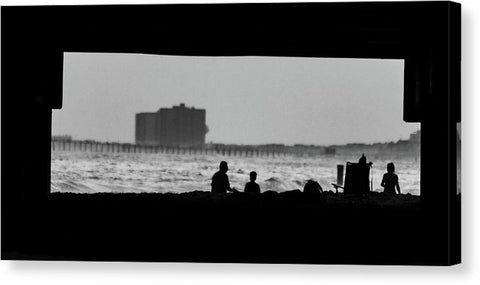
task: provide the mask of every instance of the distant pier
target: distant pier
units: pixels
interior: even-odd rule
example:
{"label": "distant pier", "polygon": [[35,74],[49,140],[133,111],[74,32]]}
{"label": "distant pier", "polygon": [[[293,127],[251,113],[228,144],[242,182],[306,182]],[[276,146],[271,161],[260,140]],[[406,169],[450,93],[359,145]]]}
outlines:
{"label": "distant pier", "polygon": [[51,151],[70,152],[114,153],[132,153],[155,154],[197,155],[218,155],[227,156],[250,157],[272,157],[292,155],[298,156],[315,155],[319,155],[324,154],[324,151],[319,149],[315,152],[306,153],[300,149],[289,147],[273,145],[262,145],[258,146],[240,145],[234,145],[208,144],[196,147],[178,146],[145,145],[125,143],[105,142],[70,140],[72,141],[51,141]]}
{"label": "distant pier", "polygon": [[402,141],[386,143],[364,144],[353,144],[329,146],[306,145],[300,144],[292,145],[276,144],[254,145],[218,144],[211,143],[202,145],[192,146],[172,146],[110,142],[101,142],[90,140],[56,139],[51,139],[51,151],[89,152],[102,153],[132,153],[155,154],[196,155],[213,155],[247,157],[267,157],[288,156],[301,157],[332,156],[338,156],[357,157],[363,153],[370,158],[385,156],[409,157],[418,158],[420,151],[420,142]]}

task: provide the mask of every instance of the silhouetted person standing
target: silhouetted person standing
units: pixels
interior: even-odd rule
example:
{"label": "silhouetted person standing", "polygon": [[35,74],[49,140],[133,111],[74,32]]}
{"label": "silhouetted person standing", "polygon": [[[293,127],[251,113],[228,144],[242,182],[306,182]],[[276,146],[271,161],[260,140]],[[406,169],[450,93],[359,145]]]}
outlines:
{"label": "silhouetted person standing", "polygon": [[395,171],[395,167],[393,163],[388,163],[387,166],[387,173],[384,174],[381,184],[382,187],[384,187],[384,193],[389,194],[396,194],[396,189],[398,190],[398,194],[401,194],[398,180],[398,176],[394,173]]}
{"label": "silhouetted person standing", "polygon": [[225,193],[228,191],[236,191],[229,187],[230,186],[228,177],[226,173],[228,171],[228,167],[227,162],[223,161],[221,161],[219,168],[220,170],[215,173],[212,178],[211,188],[211,192],[214,193]]}
{"label": "silhouetted person standing", "polygon": [[250,182],[247,182],[245,186],[244,192],[247,193],[260,193],[260,189],[259,185],[255,182],[257,177],[257,173],[255,171],[251,171],[253,172],[250,172]]}

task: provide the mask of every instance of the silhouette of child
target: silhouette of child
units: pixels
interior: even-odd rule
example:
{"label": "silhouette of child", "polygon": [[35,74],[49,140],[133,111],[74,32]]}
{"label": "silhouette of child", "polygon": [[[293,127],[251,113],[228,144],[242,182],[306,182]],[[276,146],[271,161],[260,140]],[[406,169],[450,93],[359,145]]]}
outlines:
{"label": "silhouette of child", "polygon": [[244,192],[247,193],[260,193],[260,188],[258,184],[255,181],[257,177],[257,173],[253,171],[251,172],[250,173],[250,182],[247,182],[245,186]]}
{"label": "silhouette of child", "polygon": [[393,163],[392,162],[387,164],[387,173],[384,174],[381,184],[382,187],[384,187],[384,193],[391,194],[396,194],[396,189],[398,190],[398,194],[401,194],[400,189],[400,187],[398,181],[398,176],[394,173],[395,171],[395,167]]}

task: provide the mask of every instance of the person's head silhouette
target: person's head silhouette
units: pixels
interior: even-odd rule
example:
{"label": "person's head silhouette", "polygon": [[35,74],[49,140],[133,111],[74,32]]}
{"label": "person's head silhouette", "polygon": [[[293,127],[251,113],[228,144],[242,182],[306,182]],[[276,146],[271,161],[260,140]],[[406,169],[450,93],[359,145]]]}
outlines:
{"label": "person's head silhouette", "polygon": [[391,162],[387,164],[387,171],[388,173],[392,173],[395,172],[395,167],[393,163],[394,162]]}
{"label": "person's head silhouette", "polygon": [[219,167],[219,168],[221,172],[226,173],[228,170],[228,165],[226,161],[221,161]]}
{"label": "person's head silhouette", "polygon": [[257,177],[257,173],[255,171],[251,171],[253,172],[250,172],[250,181],[254,182],[255,181]]}
{"label": "person's head silhouette", "polygon": [[359,158],[359,163],[362,164],[366,164],[367,163],[367,159],[364,154],[363,152],[362,155],[360,159]]}

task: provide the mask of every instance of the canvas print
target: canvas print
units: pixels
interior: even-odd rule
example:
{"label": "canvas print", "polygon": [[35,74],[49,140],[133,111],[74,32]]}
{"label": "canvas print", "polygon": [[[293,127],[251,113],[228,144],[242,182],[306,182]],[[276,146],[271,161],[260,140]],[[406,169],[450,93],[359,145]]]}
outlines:
{"label": "canvas print", "polygon": [[[371,216],[375,219],[391,210],[412,211],[420,206],[420,124],[403,122],[403,80],[404,62],[400,60],[386,60],[261,57],[191,57],[112,54],[65,54],[64,85],[64,107],[52,114],[52,160],[51,189],[53,196],[68,197],[72,200],[95,200],[99,197],[109,200],[148,200],[152,208],[149,219],[178,221],[167,212],[177,212],[184,202],[188,205],[183,211],[190,212],[190,207],[196,208],[206,221],[219,218],[229,223],[230,215],[244,215],[246,220],[253,218],[252,212],[280,219],[282,215],[295,216],[301,213],[315,215],[319,223],[340,210],[363,214],[377,207],[385,208]],[[136,212],[128,211],[112,218],[145,219]],[[250,221],[251,228],[243,228],[243,235],[256,236],[255,221]],[[203,213],[217,210],[222,217]],[[237,210],[233,213],[221,209],[227,206]],[[198,239],[195,235],[188,237],[193,243]],[[413,235],[409,241],[399,240],[395,242],[415,242]],[[162,205],[163,200],[169,200],[169,206]]]}
{"label": "canvas print", "polygon": [[[2,172],[2,218],[2,259],[113,261],[349,264],[448,265],[460,262],[460,192],[459,6],[452,2],[378,3],[247,4],[205,5],[153,5],[14,7],[2,10],[2,83],[2,118],[13,118],[5,106],[23,104],[26,114],[9,124],[2,123],[2,136],[18,137],[19,145],[2,141],[2,164],[8,161],[12,166]],[[36,52],[15,58],[32,42],[43,43]],[[30,25],[37,15],[49,16],[40,25]],[[19,84],[23,78],[31,78],[31,84]],[[18,158],[11,149],[24,149]],[[14,176],[24,183],[12,185]],[[16,19],[30,18],[19,23]]]}

